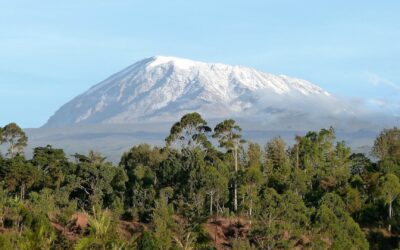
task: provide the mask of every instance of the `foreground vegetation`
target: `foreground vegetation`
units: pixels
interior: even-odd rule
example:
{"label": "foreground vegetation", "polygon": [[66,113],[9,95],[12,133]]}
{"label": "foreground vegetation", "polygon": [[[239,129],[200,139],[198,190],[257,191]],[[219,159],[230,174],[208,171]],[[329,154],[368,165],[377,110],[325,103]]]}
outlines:
{"label": "foreground vegetation", "polygon": [[375,142],[372,153],[375,161],[362,154],[353,154],[344,142],[336,142],[333,128],[308,133],[295,138],[295,144],[288,147],[281,138],[275,138],[267,142],[264,147],[242,139],[240,127],[232,120],[224,120],[212,130],[198,113],[190,113],[174,124],[163,148],[154,147],[144,144],[136,146],[123,155],[118,166],[114,166],[98,153],[92,151],[87,155],[76,154],[69,159],[62,150],[49,146],[35,148],[32,159],[27,159],[21,154],[27,142],[26,134],[15,124],[9,124],[0,130],[1,143],[9,150],[0,155],[0,249],[197,249],[389,249],[398,247],[399,235],[400,205],[397,198],[400,193],[400,129],[395,128],[382,131]]}

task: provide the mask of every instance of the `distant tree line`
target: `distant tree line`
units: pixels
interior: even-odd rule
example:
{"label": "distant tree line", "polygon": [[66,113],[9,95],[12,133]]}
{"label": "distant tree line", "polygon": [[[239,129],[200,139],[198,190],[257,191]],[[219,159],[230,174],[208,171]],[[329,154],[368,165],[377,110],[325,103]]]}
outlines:
{"label": "distant tree line", "polygon": [[69,158],[62,149],[54,148],[50,145],[34,148],[32,159],[25,159],[23,152],[28,139],[23,130],[13,122],[0,129],[0,142],[6,150],[0,154],[0,249],[161,249],[341,249],[391,249],[399,247],[400,219],[400,203],[398,197],[400,193],[400,128],[384,129],[375,140],[371,154],[375,160],[361,153],[353,153],[344,141],[336,141],[334,128],[312,131],[295,138],[295,143],[289,147],[279,136],[270,140],[263,146],[243,140],[241,127],[232,119],[222,121],[212,129],[198,113],[188,113],[172,126],[164,147],[155,147],[145,144],[134,146],[122,156],[119,164],[115,166],[99,153],[91,151],[88,155],[76,154]]}

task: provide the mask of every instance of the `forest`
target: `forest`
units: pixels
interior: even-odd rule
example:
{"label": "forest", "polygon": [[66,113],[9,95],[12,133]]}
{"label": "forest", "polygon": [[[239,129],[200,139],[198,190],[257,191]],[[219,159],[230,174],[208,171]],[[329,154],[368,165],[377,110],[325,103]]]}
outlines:
{"label": "forest", "polygon": [[399,248],[400,218],[400,129],[395,127],[383,130],[376,138],[370,154],[353,153],[344,141],[337,141],[334,128],[326,128],[296,136],[293,145],[288,145],[280,137],[272,138],[263,145],[244,140],[240,126],[232,119],[225,120],[211,128],[199,113],[188,113],[172,126],[163,146],[159,147],[144,144],[136,145],[123,154],[118,165],[110,163],[100,153],[91,151],[86,155],[78,154],[68,155],[62,150],[49,145],[34,148],[32,159],[27,159],[24,154],[28,139],[23,130],[14,122],[0,128],[0,139],[2,151],[0,155],[0,249],[38,250],[43,249],[110,249],[114,250],[133,249],[145,250],[200,249],[393,249]]}

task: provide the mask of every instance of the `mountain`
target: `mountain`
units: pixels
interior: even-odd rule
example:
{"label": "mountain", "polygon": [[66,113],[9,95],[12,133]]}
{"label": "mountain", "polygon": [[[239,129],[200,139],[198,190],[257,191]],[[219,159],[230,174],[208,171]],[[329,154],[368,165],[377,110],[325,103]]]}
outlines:
{"label": "mountain", "polygon": [[338,140],[345,140],[356,151],[366,152],[381,129],[398,123],[398,118],[384,114],[374,113],[367,109],[363,103],[338,98],[319,87],[307,81],[282,75],[273,75],[245,67],[195,61],[173,57],[156,56],[139,61],[96,85],[64,105],[54,114],[42,128],[26,130],[29,138],[29,150],[35,147],[50,144],[56,147],[65,149],[69,155],[77,152],[85,154],[91,149],[101,152],[114,162],[118,162],[122,153],[126,151],[134,144],[145,143],[162,146],[171,126],[185,113],[196,111],[205,117],[211,127],[226,118],[234,118],[243,129],[243,136],[248,140],[263,144],[272,137],[281,136],[290,144],[296,135],[302,135],[309,131],[333,126],[337,130]]}
{"label": "mountain", "polygon": [[124,124],[153,121],[175,121],[188,112],[198,111],[206,118],[247,117],[251,116],[268,120],[288,118],[315,112],[322,109],[325,116],[340,112],[347,112],[347,108],[338,102],[331,94],[319,87],[307,81],[282,75],[274,75],[261,72],[251,68],[214,63],[207,63],[174,57],[156,56],[139,61],[99,83],[61,107],[48,121],[44,126],[48,128],[87,124]]}

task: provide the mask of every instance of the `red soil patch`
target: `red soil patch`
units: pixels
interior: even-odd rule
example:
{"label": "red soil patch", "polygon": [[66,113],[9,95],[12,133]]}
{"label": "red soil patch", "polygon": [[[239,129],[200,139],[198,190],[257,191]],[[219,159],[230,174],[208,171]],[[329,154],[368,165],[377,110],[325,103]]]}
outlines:
{"label": "red soil patch", "polygon": [[[62,234],[68,239],[73,241],[77,240],[82,237],[82,235],[85,231],[89,225],[89,219],[88,214],[84,213],[75,213],[71,218],[67,224],[67,225],[63,226],[60,222],[56,220],[52,220],[51,224],[55,230]],[[147,226],[139,222],[133,221],[126,221],[120,220],[118,227],[118,231],[121,236],[127,240],[131,240],[134,235],[140,235],[143,231],[147,230]]]}
{"label": "red soil patch", "polygon": [[81,229],[79,230],[83,230],[87,228],[89,222],[88,219],[89,219],[87,214],[85,213],[77,213],[73,215],[72,218],[75,222],[75,227]]}
{"label": "red soil patch", "polygon": [[218,250],[227,249],[231,249],[230,242],[231,239],[240,238],[246,238],[248,233],[250,229],[250,222],[242,218],[227,218],[217,217],[209,220],[205,225],[205,227],[211,240],[213,241],[215,246]]}
{"label": "red soil patch", "polygon": [[118,230],[119,234],[127,240],[129,240],[135,235],[139,235],[146,230],[147,230],[147,226],[139,222],[135,221],[120,221],[119,224]]}
{"label": "red soil patch", "polygon": [[85,213],[75,213],[71,218],[67,224],[65,226],[61,224],[56,220],[52,220],[51,223],[55,230],[62,234],[68,239],[74,241],[79,239],[82,233],[88,226],[88,215]]}

